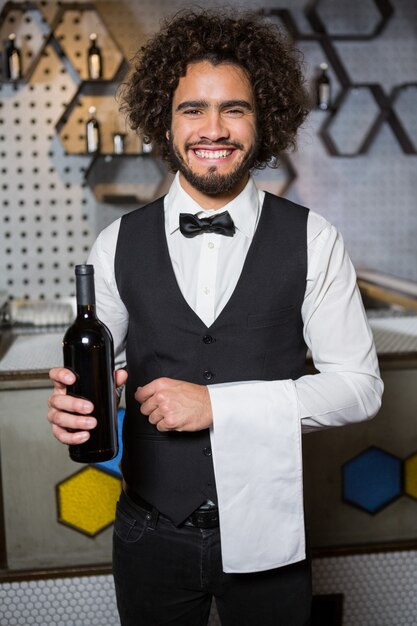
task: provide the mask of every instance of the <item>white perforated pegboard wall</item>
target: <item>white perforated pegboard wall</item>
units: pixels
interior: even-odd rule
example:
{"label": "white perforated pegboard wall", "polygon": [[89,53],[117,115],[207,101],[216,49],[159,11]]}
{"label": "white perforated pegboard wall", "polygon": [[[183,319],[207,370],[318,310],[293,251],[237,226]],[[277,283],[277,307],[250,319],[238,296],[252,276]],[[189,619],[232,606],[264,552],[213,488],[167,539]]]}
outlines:
{"label": "white perforated pegboard wall", "polygon": [[[73,294],[73,264],[83,261],[97,232],[127,209],[124,204],[99,202],[84,180],[84,174],[91,162],[91,157],[78,155],[83,144],[86,107],[90,102],[79,82],[86,76],[82,58],[90,25],[76,26],[70,12],[53,33],[79,69],[80,77],[49,43],[36,63],[37,56],[51,28],[60,3],[43,1],[22,21],[12,12],[4,22],[0,34],[2,40],[14,29],[22,46],[24,70],[35,68],[28,81],[16,87],[3,83],[0,92],[0,221],[1,259],[0,287],[14,297],[66,297]],[[290,157],[297,176],[288,189],[287,196],[323,214],[342,231],[355,266],[373,268],[417,281],[417,215],[415,203],[417,156],[405,154],[390,126],[384,122],[366,155],[331,157],[319,137],[324,113],[313,111],[300,134],[299,151]],[[380,35],[367,41],[332,41],[352,83],[378,83],[387,94],[398,84],[417,82],[417,43],[413,26],[417,23],[417,4],[412,0],[397,0],[391,3],[395,12]],[[106,2],[98,0],[95,4],[114,41],[107,39],[108,46],[117,46],[128,60],[149,34],[157,29],[161,19],[188,5],[182,0],[117,0]],[[348,154],[355,151],[378,114],[378,108],[367,86],[350,90],[343,107],[343,115],[338,115],[332,126],[331,136],[341,151]],[[351,33],[362,35],[371,32],[380,17],[373,2],[336,3],[323,0],[319,4],[319,14],[331,35]],[[417,88],[412,85],[400,92],[394,108],[412,141],[417,144],[416,106]],[[312,28],[303,12],[307,2],[300,0],[233,2],[229,4],[253,8],[289,8],[300,33],[312,33]],[[318,42],[301,40],[297,43],[304,53],[306,75],[310,80],[325,55]],[[81,99],[67,125],[62,127],[62,117],[79,88]],[[149,164],[138,166],[138,181],[149,178]],[[330,67],[335,96],[340,90],[339,80]],[[67,144],[68,126],[76,149],[71,152]],[[270,188],[275,189],[273,174],[268,176]],[[108,125],[118,126],[114,119]]]}
{"label": "white perforated pegboard wall", "polygon": [[[2,244],[0,250],[3,269],[0,288],[5,289],[14,297],[57,298],[73,293],[73,264],[85,258],[94,237],[93,219],[95,207],[91,193],[82,184],[86,158],[66,158],[61,144],[55,131],[55,124],[75,92],[76,86],[53,49],[49,45],[43,51],[28,84],[17,86],[3,85],[0,92],[1,222]],[[19,21],[17,27],[12,13],[3,25],[2,34],[9,32],[12,27],[20,36]],[[38,14],[31,12],[27,26],[34,32],[37,22],[43,23]],[[31,54],[36,54],[43,43],[38,41]],[[33,38],[27,45],[32,46]]]}

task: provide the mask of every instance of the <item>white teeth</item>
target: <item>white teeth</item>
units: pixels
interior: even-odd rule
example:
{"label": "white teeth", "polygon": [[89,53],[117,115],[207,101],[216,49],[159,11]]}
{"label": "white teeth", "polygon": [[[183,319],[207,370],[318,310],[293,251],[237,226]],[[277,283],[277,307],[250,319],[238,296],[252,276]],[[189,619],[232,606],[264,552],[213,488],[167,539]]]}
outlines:
{"label": "white teeth", "polygon": [[200,158],[212,158],[210,159],[224,158],[230,155],[232,151],[233,150],[228,150],[224,149],[222,150],[195,150],[195,154]]}

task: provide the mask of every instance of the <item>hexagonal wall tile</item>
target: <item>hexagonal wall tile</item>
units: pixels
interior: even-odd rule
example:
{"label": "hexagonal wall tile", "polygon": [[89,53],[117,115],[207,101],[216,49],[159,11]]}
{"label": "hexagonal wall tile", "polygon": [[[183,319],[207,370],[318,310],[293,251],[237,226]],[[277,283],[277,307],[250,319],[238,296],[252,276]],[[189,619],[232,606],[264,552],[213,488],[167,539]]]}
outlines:
{"label": "hexagonal wall tile", "polygon": [[159,159],[150,154],[140,155],[125,155],[97,155],[92,161],[85,175],[86,180],[98,201],[122,205],[130,204],[143,205],[163,195],[166,177],[170,176],[164,163]]}
{"label": "hexagonal wall tile", "polygon": [[103,64],[103,71],[102,80],[112,80],[120,68],[124,60],[123,54],[109,32],[93,4],[80,2],[78,5],[66,6],[62,3],[61,10],[53,25],[54,35],[67,59],[82,80],[89,80],[87,54],[90,43],[89,36],[94,32],[97,36],[97,41],[101,52]]}
{"label": "hexagonal wall tile", "polygon": [[404,493],[412,498],[417,499],[417,452],[416,452],[404,461]]}
{"label": "hexagonal wall tile", "polygon": [[[332,39],[347,39],[356,40],[373,38],[380,34],[387,24],[392,15],[394,10],[389,0],[363,0],[360,5],[350,2],[335,2],[331,0],[310,0],[305,9],[306,15],[315,31],[328,34]],[[347,22],[352,28],[348,34],[345,29]]]}
{"label": "hexagonal wall tile", "polygon": [[[32,73],[48,38],[49,32],[49,26],[45,19],[34,3],[27,2],[21,3],[11,2],[7,2],[0,13],[0,42],[5,41],[12,32],[16,35],[15,43],[21,54],[22,81],[27,80]],[[8,79],[2,75],[3,69],[3,63],[0,63],[0,81],[7,81]]]}
{"label": "hexagonal wall tile", "polygon": [[406,83],[394,88],[392,95],[393,108],[403,126],[405,137],[401,144],[404,151],[409,154],[417,154],[417,122],[415,112],[417,109],[417,82],[412,83]]}
{"label": "hexagonal wall tile", "polygon": [[369,147],[370,142],[368,138],[372,132],[376,122],[379,118],[380,108],[376,97],[379,93],[378,86],[366,85],[355,85],[343,91],[338,99],[335,112],[327,118],[320,130],[320,135],[330,154],[337,156],[353,156],[364,153]]}
{"label": "hexagonal wall tile", "polygon": [[95,467],[87,466],[61,482],[57,486],[58,522],[68,526],[77,531],[91,537],[95,536],[114,522],[115,508],[121,489],[121,480]]}
{"label": "hexagonal wall tile", "polygon": [[97,86],[90,83],[85,84],[72,100],[55,126],[66,154],[94,156],[87,153],[86,142],[86,125],[90,116],[89,109],[93,105],[96,109],[95,115],[100,127],[100,153],[105,154],[114,154],[113,133],[126,133],[126,143],[125,154],[139,154],[142,149],[142,143],[138,135],[126,127],[125,118],[119,113],[115,95],[119,84],[104,81]]}
{"label": "hexagonal wall tile", "polygon": [[343,477],[343,500],[371,514],[375,514],[398,498],[402,495],[402,461],[393,455],[381,449],[372,446],[344,464],[342,469]]}

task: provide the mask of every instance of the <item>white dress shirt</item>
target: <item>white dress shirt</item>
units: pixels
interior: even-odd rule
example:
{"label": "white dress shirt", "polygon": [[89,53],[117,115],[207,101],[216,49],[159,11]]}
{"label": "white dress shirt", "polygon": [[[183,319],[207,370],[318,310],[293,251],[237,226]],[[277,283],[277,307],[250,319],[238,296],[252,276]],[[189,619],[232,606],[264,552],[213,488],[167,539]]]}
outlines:
{"label": "white dress shirt", "polygon": [[[307,225],[308,271],[302,313],[305,340],[319,373],[292,380],[238,382],[209,385],[213,414],[211,438],[219,508],[223,571],[239,573],[265,570],[293,563],[305,558],[302,475],[301,432],[323,427],[336,426],[368,419],[378,411],[383,390],[373,340],[356,283],[356,275],[339,233],[323,218],[310,210]],[[188,239],[179,232],[179,213],[194,213],[200,217],[212,215],[215,211],[204,211],[182,188],[177,174],[164,202],[166,238],[178,286],[187,302],[207,326],[211,325],[229,300],[238,280],[262,210],[264,192],[257,189],[252,177],[241,194],[220,210],[228,210],[235,223],[236,233],[232,238],[208,232]],[[100,234],[93,246],[88,261],[94,265],[98,315],[113,333],[117,367],[125,364],[124,349],[129,317],[118,293],[114,272],[114,259],[120,220],[116,220]]]}

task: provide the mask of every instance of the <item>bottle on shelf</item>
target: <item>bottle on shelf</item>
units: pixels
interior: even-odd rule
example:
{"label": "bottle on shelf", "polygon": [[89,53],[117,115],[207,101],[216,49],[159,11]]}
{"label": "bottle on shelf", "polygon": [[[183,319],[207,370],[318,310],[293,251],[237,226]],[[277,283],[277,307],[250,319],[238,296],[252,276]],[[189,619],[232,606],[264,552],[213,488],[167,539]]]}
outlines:
{"label": "bottle on shelf", "polygon": [[77,316],[74,322],[67,330],[63,339],[64,366],[72,370],[76,375],[76,383],[67,386],[67,393],[91,401],[94,406],[92,414],[97,420],[97,426],[90,431],[90,437],[85,443],[69,446],[69,453],[72,460],[83,463],[95,463],[109,460],[117,456],[118,450],[117,423],[117,409],[114,370],[114,360],[113,341],[110,331],[97,317],[95,309],[94,266],[85,264],[75,266],[77,309]]}
{"label": "bottle on shelf", "polygon": [[148,140],[149,139],[144,137],[143,139],[142,146],[142,154],[148,154],[152,153],[153,149],[153,143]]}
{"label": "bottle on shelf", "polygon": [[5,75],[6,79],[15,81],[20,79],[22,76],[22,70],[21,55],[20,51],[16,46],[16,33],[10,33],[5,43],[4,58],[5,63],[4,64]]}
{"label": "bottle on shelf", "polygon": [[125,142],[126,134],[120,132],[116,132],[114,133],[113,134],[113,144],[114,154],[124,154],[125,150]]}
{"label": "bottle on shelf", "polygon": [[89,116],[86,125],[86,149],[87,153],[95,153],[100,151],[101,138],[100,137],[100,125],[96,117],[96,106],[90,106],[88,110]]}
{"label": "bottle on shelf", "polygon": [[87,59],[88,63],[88,74],[89,78],[94,80],[102,78],[103,74],[103,65],[101,51],[98,45],[97,40],[97,33],[91,33],[89,37],[90,41],[90,45],[88,51]]}
{"label": "bottle on shelf", "polygon": [[321,72],[317,79],[316,84],[316,103],[318,108],[324,111],[330,110],[331,104],[331,83],[329,77],[327,73],[328,67],[327,63],[321,63],[319,67],[320,67]]}

